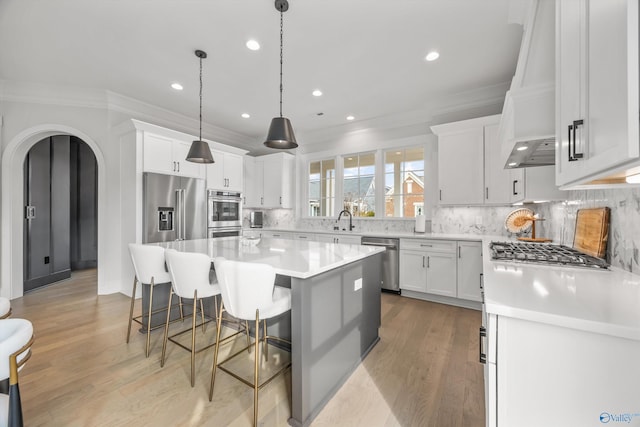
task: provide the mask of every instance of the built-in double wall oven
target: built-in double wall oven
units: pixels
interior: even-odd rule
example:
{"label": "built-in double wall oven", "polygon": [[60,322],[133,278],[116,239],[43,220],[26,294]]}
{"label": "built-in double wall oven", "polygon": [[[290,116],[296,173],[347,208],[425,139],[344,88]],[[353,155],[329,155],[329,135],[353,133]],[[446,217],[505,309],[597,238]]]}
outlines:
{"label": "built-in double wall oven", "polygon": [[234,236],[240,236],[242,233],[242,193],[220,191],[216,190],[208,190],[207,216],[208,220],[208,237],[212,238]]}

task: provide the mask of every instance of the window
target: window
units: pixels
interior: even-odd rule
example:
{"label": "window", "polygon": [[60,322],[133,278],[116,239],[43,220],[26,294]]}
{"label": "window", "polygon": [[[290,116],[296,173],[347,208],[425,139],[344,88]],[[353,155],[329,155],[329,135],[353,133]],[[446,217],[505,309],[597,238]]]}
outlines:
{"label": "window", "polygon": [[353,216],[367,217],[371,217],[375,216],[375,152],[344,156],[343,189],[343,208],[349,210]]}
{"label": "window", "polygon": [[308,216],[331,216],[334,214],[335,194],[335,177],[336,172],[334,159],[328,159],[312,162],[309,165],[308,182],[309,186],[308,199]]}
{"label": "window", "polygon": [[390,150],[384,152],[385,181],[385,217],[414,217],[419,214],[424,214],[424,151],[422,147],[400,150]]}

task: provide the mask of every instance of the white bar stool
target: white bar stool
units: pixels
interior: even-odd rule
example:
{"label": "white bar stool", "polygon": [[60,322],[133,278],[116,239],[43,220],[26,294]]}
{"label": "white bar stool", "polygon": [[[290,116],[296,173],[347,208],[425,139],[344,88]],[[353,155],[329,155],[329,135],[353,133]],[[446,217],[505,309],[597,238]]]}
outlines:
{"label": "white bar stool", "polygon": [[[164,366],[167,342],[170,341],[191,353],[191,385],[193,388],[195,381],[195,354],[214,346],[217,342],[196,350],[195,333],[197,327],[201,325],[204,332],[206,323],[214,319],[205,320],[202,298],[214,297],[220,294],[220,289],[218,285],[209,283],[209,275],[211,267],[211,260],[207,255],[199,253],[180,252],[173,249],[166,249],[165,256],[171,278],[172,290],[168,300],[170,305],[174,294],[182,298],[193,299],[192,324],[191,328],[168,336],[169,320],[169,312],[167,316],[163,344],[161,363],[161,367]],[[173,338],[191,330],[191,346],[187,347]],[[200,325],[196,325],[197,313],[199,309],[202,321]],[[218,309],[214,299],[217,314]]]}
{"label": "white bar stool", "polygon": [[34,340],[32,323],[25,319],[4,319],[0,321],[0,381],[9,378],[9,386],[8,395],[0,393],[0,426],[19,427],[23,426],[21,402],[18,381],[18,372],[28,360],[31,356],[31,346]]}
{"label": "white bar stool", "polygon": [[0,319],[5,319],[11,316],[12,311],[11,309],[10,300],[6,298],[2,297],[0,297]]}
{"label": "white bar stool", "polygon": [[[284,364],[282,368],[260,384],[259,377],[259,342],[263,341],[263,352],[266,356],[267,352],[268,340],[275,340],[284,342],[290,345],[289,341],[276,337],[268,336],[266,320],[279,316],[291,309],[291,290],[286,288],[275,286],[275,271],[271,266],[264,264],[232,261],[219,257],[214,260],[215,268],[222,296],[223,304],[218,313],[217,332],[219,340],[223,310],[228,312],[232,316],[240,320],[255,320],[254,363],[254,379],[252,383],[222,366],[225,363],[251,347],[244,348],[229,357],[225,361],[218,363],[218,345],[215,350],[209,397],[212,401],[216,371],[217,367],[254,389],[254,427],[258,422],[258,391],[278,375],[282,373],[291,366],[291,362]],[[260,320],[263,320],[263,336],[260,340]]]}
{"label": "white bar stool", "polygon": [[[165,269],[165,249],[159,246],[146,245],[130,243],[129,249],[135,273],[131,298],[130,312],[126,342],[129,343],[132,323],[134,321],[144,327],[146,326],[146,340],[145,355],[149,358],[150,340],[150,336],[151,330],[164,326],[161,324],[151,328],[151,323],[152,315],[167,310],[170,314],[171,302],[164,308],[152,310],[154,289],[156,284],[167,283],[171,282],[171,278],[169,274]],[[143,320],[144,314],[142,313],[134,318],[133,314],[137,283],[146,284],[150,286],[149,300],[146,325]],[[180,318],[183,319],[182,303],[180,299],[179,304]]]}

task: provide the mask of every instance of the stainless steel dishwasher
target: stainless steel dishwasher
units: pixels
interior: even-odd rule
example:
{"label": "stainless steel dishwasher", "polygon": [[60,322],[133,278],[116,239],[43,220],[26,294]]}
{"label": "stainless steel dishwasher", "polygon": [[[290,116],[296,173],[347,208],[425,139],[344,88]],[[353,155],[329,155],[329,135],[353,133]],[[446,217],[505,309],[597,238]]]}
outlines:
{"label": "stainless steel dishwasher", "polygon": [[362,245],[376,246],[380,246],[386,249],[383,255],[382,276],[382,290],[387,292],[400,293],[399,282],[399,239],[378,237],[362,237],[361,242]]}

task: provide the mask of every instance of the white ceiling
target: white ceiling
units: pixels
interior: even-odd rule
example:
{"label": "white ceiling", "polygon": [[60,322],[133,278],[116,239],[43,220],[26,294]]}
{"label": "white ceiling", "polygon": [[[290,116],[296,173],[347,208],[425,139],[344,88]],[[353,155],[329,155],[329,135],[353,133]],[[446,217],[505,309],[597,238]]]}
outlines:
{"label": "white ceiling", "polygon": [[[105,89],[197,119],[198,111],[198,61],[193,50],[204,49],[209,57],[204,60],[204,122],[246,135],[247,139],[261,145],[272,117],[278,116],[279,16],[272,0],[102,0],[0,0],[0,80]],[[284,14],[284,115],[290,118],[300,144],[305,144],[302,136],[330,128],[355,126],[362,122],[424,110],[451,97],[508,82],[513,76],[523,28],[507,22],[509,0],[396,0],[389,2],[366,0],[290,0],[290,10]],[[244,44],[253,37],[263,45],[260,51],[249,51]],[[440,59],[428,63],[423,57],[433,48],[441,53]],[[171,82],[181,82],[185,89],[180,93],[170,88]],[[317,99],[310,93],[318,87],[325,94]],[[345,117],[351,114],[357,119],[348,124]],[[250,120],[239,117],[244,112],[251,114]]]}

